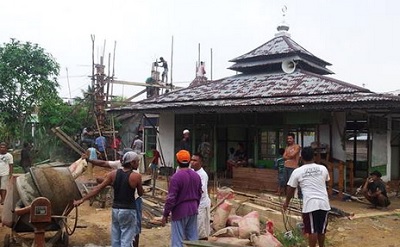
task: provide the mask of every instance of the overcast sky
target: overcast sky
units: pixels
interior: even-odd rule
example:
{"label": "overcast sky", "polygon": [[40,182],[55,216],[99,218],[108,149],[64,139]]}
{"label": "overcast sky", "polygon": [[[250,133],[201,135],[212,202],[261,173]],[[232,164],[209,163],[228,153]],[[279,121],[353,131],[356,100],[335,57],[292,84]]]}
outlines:
{"label": "overcast sky", "polygon": [[[201,60],[205,61],[208,76],[210,76],[211,48],[213,52],[213,80],[236,74],[226,68],[230,66],[229,60],[252,50],[273,38],[278,24],[282,21],[282,6],[287,5],[286,21],[289,25],[292,39],[316,56],[332,64],[329,68],[336,73],[331,77],[379,92],[399,90],[400,48],[400,1],[394,0],[285,0],[204,0],[200,1],[188,0],[71,0],[67,1],[47,0],[20,0],[18,1],[2,1],[0,8],[0,43],[8,43],[11,38],[36,43],[52,54],[61,66],[59,81],[61,97],[82,96],[81,92],[90,84],[91,66],[91,34],[95,34],[95,55],[97,63],[104,49],[106,66],[109,54],[113,54],[114,43],[116,40],[115,67],[115,75],[120,80],[143,82],[150,76],[151,64],[157,58],[162,56],[171,64],[171,41],[174,36],[173,80],[180,86],[194,79],[196,62],[198,57],[198,44],[201,44]],[[121,86],[114,88],[113,94],[128,97],[143,89],[142,87]],[[66,73],[68,67],[70,91]]]}

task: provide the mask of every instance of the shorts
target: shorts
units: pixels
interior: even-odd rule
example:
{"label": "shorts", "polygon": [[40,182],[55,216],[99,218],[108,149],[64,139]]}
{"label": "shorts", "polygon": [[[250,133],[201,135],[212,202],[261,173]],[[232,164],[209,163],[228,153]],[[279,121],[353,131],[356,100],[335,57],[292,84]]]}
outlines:
{"label": "shorts", "polygon": [[153,163],[152,164],[151,162],[150,167],[152,170],[157,170],[158,169],[158,165]]}
{"label": "shorts", "polygon": [[5,176],[1,176],[0,181],[0,190],[6,190],[8,183],[9,179],[9,175],[3,175]]}
{"label": "shorts", "polygon": [[307,213],[303,213],[302,215],[304,226],[304,230],[303,228],[304,233],[311,234],[325,234],[328,223],[328,215],[329,211],[321,210],[317,210]]}
{"label": "shorts", "polygon": [[286,182],[284,174],[279,174],[278,177],[278,186],[282,188],[285,187],[286,187]]}
{"label": "shorts", "polygon": [[375,206],[382,207],[388,207],[391,203],[388,197],[383,195],[382,194],[383,199],[377,198],[379,197],[374,197],[371,199],[371,203]]}

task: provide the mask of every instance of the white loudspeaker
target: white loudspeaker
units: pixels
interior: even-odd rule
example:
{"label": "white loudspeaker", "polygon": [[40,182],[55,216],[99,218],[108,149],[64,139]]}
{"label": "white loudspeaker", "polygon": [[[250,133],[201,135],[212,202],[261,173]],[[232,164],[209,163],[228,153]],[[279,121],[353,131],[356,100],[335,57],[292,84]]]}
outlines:
{"label": "white loudspeaker", "polygon": [[287,61],[283,61],[281,66],[283,71],[284,71],[284,72],[289,74],[294,72],[296,68],[296,63],[292,60],[285,60]]}

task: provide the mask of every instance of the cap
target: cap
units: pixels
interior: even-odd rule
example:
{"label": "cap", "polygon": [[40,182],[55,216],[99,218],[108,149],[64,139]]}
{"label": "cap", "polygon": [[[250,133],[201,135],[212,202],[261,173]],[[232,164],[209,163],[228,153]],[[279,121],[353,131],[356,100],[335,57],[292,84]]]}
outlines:
{"label": "cap", "polygon": [[118,151],[117,153],[122,156],[123,155],[127,153],[128,152],[133,151],[133,149],[129,148],[124,148],[122,151]]}
{"label": "cap", "polygon": [[128,151],[130,152],[125,153],[122,160],[122,163],[125,164],[129,163],[133,161],[137,161],[139,160],[139,156],[133,151]]}
{"label": "cap", "polygon": [[191,132],[187,129],[185,129],[184,131],[183,129],[183,134],[189,133]]}
{"label": "cap", "polygon": [[371,173],[369,174],[372,175],[376,175],[378,177],[382,177],[382,174],[378,171],[376,170]]}
{"label": "cap", "polygon": [[190,154],[187,150],[180,150],[180,151],[176,153],[176,158],[179,163],[187,164],[189,163],[191,159]]}

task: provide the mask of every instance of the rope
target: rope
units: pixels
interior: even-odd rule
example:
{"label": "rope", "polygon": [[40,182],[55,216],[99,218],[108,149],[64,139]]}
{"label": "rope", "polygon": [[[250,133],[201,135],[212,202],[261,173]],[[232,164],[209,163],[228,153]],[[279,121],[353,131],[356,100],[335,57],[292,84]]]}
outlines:
{"label": "rope", "polygon": [[294,228],[291,224],[289,220],[291,217],[290,208],[289,205],[287,210],[284,210],[282,207],[282,214],[284,226],[286,231],[290,231],[294,229]]}

